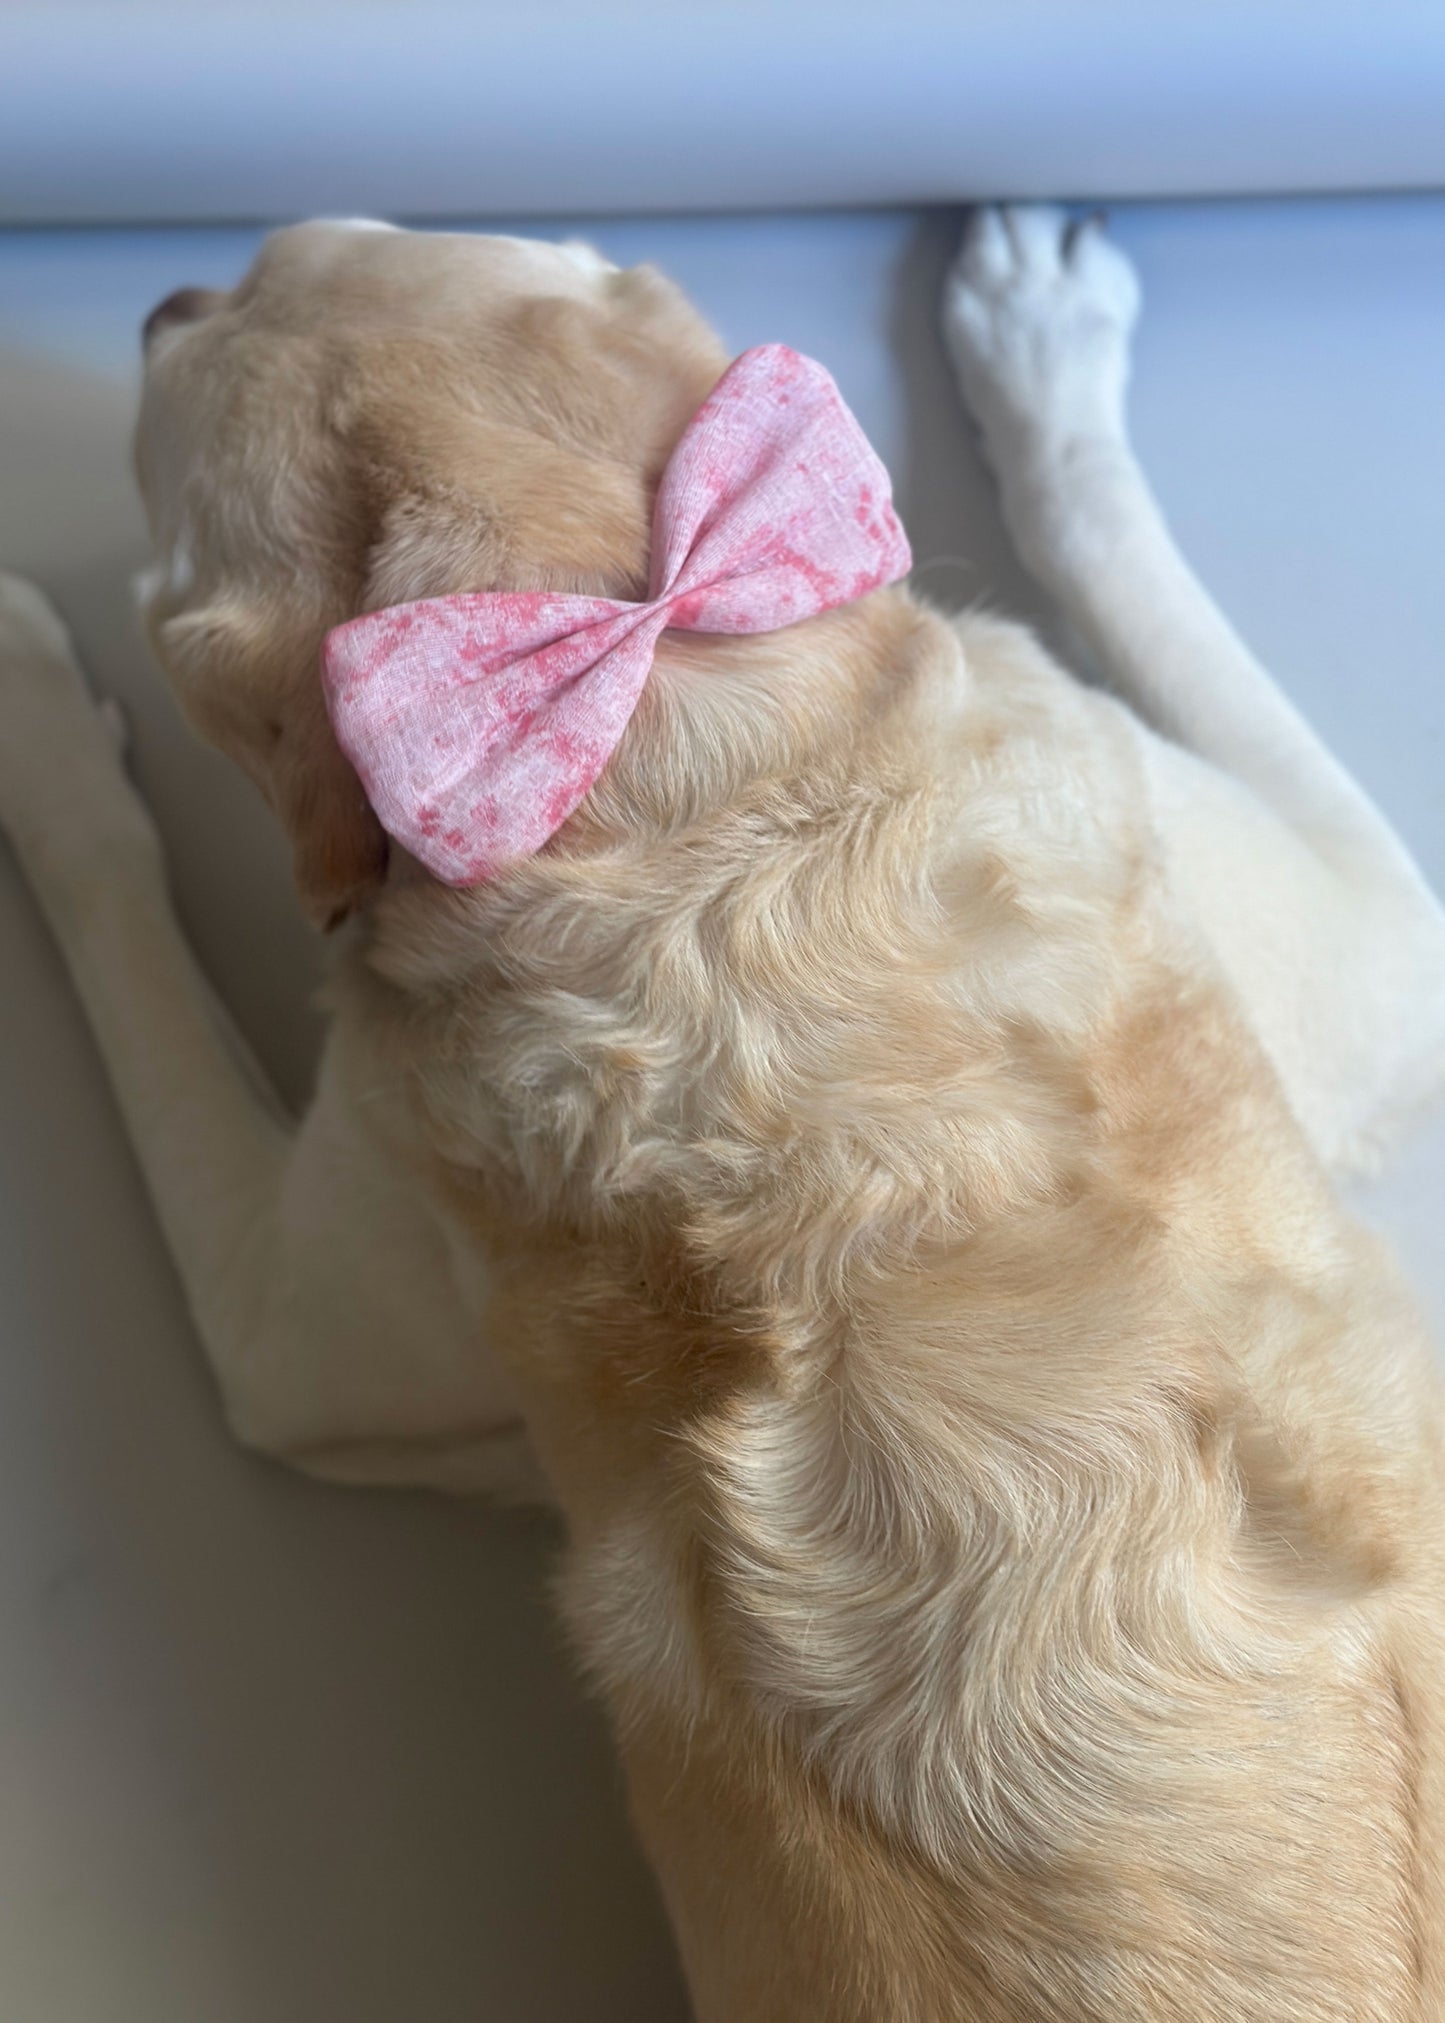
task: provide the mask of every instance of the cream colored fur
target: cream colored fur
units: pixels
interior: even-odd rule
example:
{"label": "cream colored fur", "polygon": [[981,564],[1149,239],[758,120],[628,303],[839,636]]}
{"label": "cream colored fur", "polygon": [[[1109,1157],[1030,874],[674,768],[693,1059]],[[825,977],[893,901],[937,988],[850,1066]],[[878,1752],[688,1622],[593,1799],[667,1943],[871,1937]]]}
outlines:
{"label": "cream colored fur", "polygon": [[768,639],[670,639],[614,765],[553,846],[491,887],[448,893],[388,850],[327,732],[314,670],[323,629],[359,608],[465,587],[638,588],[651,486],[723,356],[673,290],[579,250],[314,226],[278,235],[236,294],[178,308],[154,332],[138,454],[160,555],[149,616],[185,708],[258,779],[293,838],[303,902],[344,928],[321,1091],[295,1130],[258,1095],[171,922],[157,842],[47,607],[12,578],[0,598],[0,813],[56,929],[94,1023],[239,1436],[331,1478],[515,1491],[540,1470],[568,1517],[567,1620],[615,1719],[639,1827],[669,1903],[702,2023],[1393,2023],[1445,2016],[1445,1542],[1439,1394],[1415,1322],[1380,1249],[1340,1213],[1332,1178],[1374,1155],[1445,1068],[1445,920],[1395,836],[1243,650],[1175,554],[1126,443],[1122,409],[1134,280],[1099,234],[1038,210],[976,219],[951,286],[944,322],[1021,551],[1089,640],[1117,695],[1082,688],[1017,627],[937,615],[899,591]]}

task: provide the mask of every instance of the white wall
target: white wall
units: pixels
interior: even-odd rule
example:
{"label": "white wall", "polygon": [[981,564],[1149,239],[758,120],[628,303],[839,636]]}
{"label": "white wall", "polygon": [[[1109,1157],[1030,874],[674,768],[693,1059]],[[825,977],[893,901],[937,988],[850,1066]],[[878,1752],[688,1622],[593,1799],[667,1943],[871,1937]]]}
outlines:
{"label": "white wall", "polygon": [[0,6],[0,223],[243,219],[358,210],[421,216],[742,209],[1065,194],[1074,198],[1421,188],[1445,185],[1445,6],[1433,0],[945,0],[498,0],[284,4],[272,0],[12,0]]}

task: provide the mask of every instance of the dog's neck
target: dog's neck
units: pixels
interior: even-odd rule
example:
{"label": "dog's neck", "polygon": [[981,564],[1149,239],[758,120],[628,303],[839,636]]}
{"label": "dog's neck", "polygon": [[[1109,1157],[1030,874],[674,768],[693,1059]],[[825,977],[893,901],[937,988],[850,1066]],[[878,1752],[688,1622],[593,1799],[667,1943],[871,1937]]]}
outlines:
{"label": "dog's neck", "polygon": [[566,848],[587,852],[642,836],[681,836],[699,820],[752,797],[761,783],[796,782],[805,792],[847,765],[851,733],[870,735],[889,713],[906,708],[921,670],[933,664],[946,629],[899,591],[887,591],[784,631],[747,639],[666,634],[652,679],[618,752],[573,826]]}
{"label": "dog's neck", "polygon": [[446,939],[458,977],[469,976],[498,921],[511,916],[519,886],[531,905],[557,899],[576,881],[578,865],[686,845],[689,835],[727,809],[744,807],[764,791],[794,783],[805,801],[843,785],[851,738],[874,733],[891,713],[908,710],[921,679],[938,674],[941,648],[948,679],[961,688],[963,673],[952,632],[902,592],[884,590],[854,605],[775,634],[746,638],[666,634],[650,684],[611,764],[575,817],[537,857],[496,881],[458,893],[442,889],[403,852],[395,850],[384,892],[365,926],[370,963],[391,981],[434,988],[439,974],[432,963],[418,977],[407,955],[421,917],[428,936]]}

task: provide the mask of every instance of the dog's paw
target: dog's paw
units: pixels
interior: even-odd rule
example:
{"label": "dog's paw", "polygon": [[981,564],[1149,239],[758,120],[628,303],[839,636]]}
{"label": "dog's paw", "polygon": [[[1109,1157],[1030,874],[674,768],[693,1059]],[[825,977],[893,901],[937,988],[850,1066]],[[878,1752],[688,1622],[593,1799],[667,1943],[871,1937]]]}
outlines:
{"label": "dog's paw", "polygon": [[154,834],[146,811],[125,777],[123,720],[114,706],[95,700],[82,671],[66,626],[42,592],[27,579],[0,571],[0,823],[35,873],[69,860],[98,864],[109,851],[154,850]]}
{"label": "dog's paw", "polygon": [[982,429],[987,453],[1002,478],[1018,463],[1084,439],[1122,439],[1130,334],[1139,306],[1139,285],[1127,258],[1108,242],[1098,218],[1075,221],[1050,206],[982,209],[973,215],[947,283],[943,308],[944,332],[965,399]]}

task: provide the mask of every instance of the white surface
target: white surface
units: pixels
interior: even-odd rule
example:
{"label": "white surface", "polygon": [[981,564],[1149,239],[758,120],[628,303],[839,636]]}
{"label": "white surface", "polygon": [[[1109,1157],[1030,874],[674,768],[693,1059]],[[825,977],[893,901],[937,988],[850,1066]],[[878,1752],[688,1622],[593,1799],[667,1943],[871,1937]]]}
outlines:
{"label": "white surface", "polygon": [[1427,187],[1445,184],[1445,11],[1436,0],[1171,0],[607,0],[534,0],[527,7],[463,0],[207,0],[12,0],[0,10],[0,222],[246,218],[323,211],[448,215],[766,208],[1054,195],[1119,197]]}
{"label": "white surface", "polygon": [[[662,2023],[684,2014],[664,1930],[627,1835],[607,1747],[550,1630],[542,1587],[553,1544],[544,1525],[424,1500],[312,1489],[228,1446],[99,1071],[47,939],[0,851],[0,2015],[24,2023]],[[1134,409],[1140,448],[1190,552],[1243,629],[1445,883],[1445,580],[1439,566],[1439,479],[1445,464],[1445,199],[1130,210],[1115,219],[1146,283]],[[183,736],[136,640],[126,581],[145,554],[125,462],[138,320],[171,286],[235,277],[254,233],[0,234],[0,561],[40,575],[72,618],[100,685],[125,696],[135,722],[139,772],[171,845],[182,908],[206,962],[261,1053],[293,1094],[304,1087],[315,1032],[305,1005],[315,953],[292,914],[284,858],[246,787]],[[657,257],[693,290],[734,348],[778,337],[824,357],[894,468],[927,588],[1031,610],[1032,595],[1007,553],[933,333],[934,299],[957,219],[881,215],[594,226],[614,258]],[[1436,1123],[1373,1198],[1445,1322],[1445,1128]]]}

